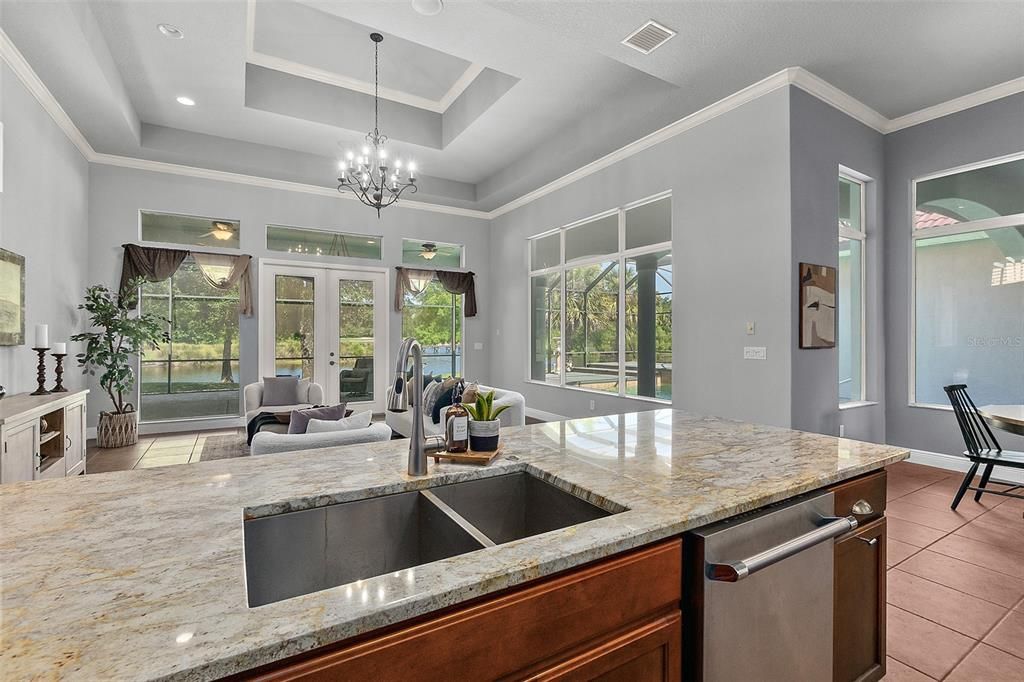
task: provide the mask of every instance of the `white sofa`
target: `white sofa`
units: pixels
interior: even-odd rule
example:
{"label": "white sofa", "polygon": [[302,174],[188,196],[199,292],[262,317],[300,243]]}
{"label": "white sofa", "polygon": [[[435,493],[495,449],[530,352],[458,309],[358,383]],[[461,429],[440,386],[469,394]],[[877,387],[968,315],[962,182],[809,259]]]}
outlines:
{"label": "white sofa", "polygon": [[[498,418],[502,427],[524,426],[526,422],[526,409],[524,396],[518,392],[481,385],[479,390],[485,393],[494,390],[494,407],[509,406]],[[412,406],[405,413],[386,412],[385,423],[395,432],[408,438],[412,431]],[[445,417],[448,407],[441,409],[441,417],[438,424],[434,424],[429,414],[424,414],[424,429],[425,435],[443,435],[444,431]]]}
{"label": "white sofa", "polygon": [[366,428],[341,431],[300,434],[277,433],[264,430],[254,436],[250,449],[250,455],[259,455],[334,447],[390,440],[393,431],[385,423],[377,422]]}
{"label": "white sofa", "polygon": [[[243,390],[243,400],[245,412],[245,424],[249,423],[251,419],[261,412],[269,412],[276,413],[308,408],[323,403],[324,399],[324,390],[321,385],[311,382],[300,382],[298,387],[306,393],[298,398],[302,401],[293,405],[283,405],[263,406],[263,395],[264,387],[262,382],[256,382],[245,386]],[[288,424],[269,425],[264,431],[271,431],[282,434],[287,433]]]}

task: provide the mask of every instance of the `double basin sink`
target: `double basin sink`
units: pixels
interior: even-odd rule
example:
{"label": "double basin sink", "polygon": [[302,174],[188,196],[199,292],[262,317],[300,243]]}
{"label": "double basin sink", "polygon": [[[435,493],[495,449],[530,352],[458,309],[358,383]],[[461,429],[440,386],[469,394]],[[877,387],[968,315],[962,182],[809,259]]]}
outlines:
{"label": "double basin sink", "polygon": [[245,520],[244,525],[246,584],[250,608],[384,574],[391,573],[484,548],[602,518],[626,509],[610,502],[604,509],[524,471],[304,510]]}

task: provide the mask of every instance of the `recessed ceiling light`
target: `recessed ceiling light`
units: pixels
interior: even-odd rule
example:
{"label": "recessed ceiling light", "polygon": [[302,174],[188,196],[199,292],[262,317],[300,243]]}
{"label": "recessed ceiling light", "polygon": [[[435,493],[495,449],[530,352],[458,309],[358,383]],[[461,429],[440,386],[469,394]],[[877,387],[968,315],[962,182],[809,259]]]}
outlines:
{"label": "recessed ceiling light", "polygon": [[185,106],[190,106],[190,107],[195,105],[195,101],[191,98],[186,96],[180,96],[176,98],[177,102]]}
{"label": "recessed ceiling light", "polygon": [[438,14],[443,10],[444,6],[443,0],[412,0],[412,5],[415,11],[426,16],[434,16]]}
{"label": "recessed ceiling light", "polygon": [[165,23],[158,24],[158,30],[166,37],[174,39],[182,39],[184,35],[183,31],[177,27],[173,25]]}

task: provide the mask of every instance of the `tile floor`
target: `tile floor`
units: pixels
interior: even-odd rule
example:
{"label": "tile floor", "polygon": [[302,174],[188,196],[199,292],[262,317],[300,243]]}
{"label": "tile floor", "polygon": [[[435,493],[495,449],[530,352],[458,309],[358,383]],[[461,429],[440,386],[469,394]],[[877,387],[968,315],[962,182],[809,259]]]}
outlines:
{"label": "tile floor", "polygon": [[154,436],[141,436],[138,443],[128,447],[112,449],[98,449],[91,440],[88,448],[86,470],[88,474],[180,464],[198,461],[207,437],[240,433],[242,429],[226,429],[222,430],[169,434]]}
{"label": "tile floor", "polygon": [[[963,474],[904,462],[889,467],[887,561],[888,565],[887,682],[926,682],[930,680],[1001,682],[1024,681],[1024,501],[985,495],[978,504],[969,493],[955,513],[948,507]],[[207,436],[233,434],[235,430],[143,437],[136,446],[112,450],[89,449],[87,471],[93,473],[197,462]]]}
{"label": "tile floor", "polygon": [[888,568],[887,654],[887,682],[925,682],[933,680],[1001,682],[1024,681],[1024,501],[986,495],[977,503],[969,492],[954,513],[949,507],[963,474],[902,462],[889,467],[887,564]]}

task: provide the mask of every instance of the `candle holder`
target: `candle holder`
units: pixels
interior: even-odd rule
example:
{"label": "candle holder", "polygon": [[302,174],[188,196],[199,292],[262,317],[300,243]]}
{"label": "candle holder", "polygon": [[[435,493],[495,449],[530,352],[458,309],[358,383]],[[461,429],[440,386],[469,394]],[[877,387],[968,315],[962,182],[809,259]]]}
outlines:
{"label": "candle holder", "polygon": [[47,395],[51,392],[45,389],[46,375],[46,365],[45,356],[49,348],[32,348],[37,353],[39,358],[37,368],[37,381],[38,389],[29,395]]}
{"label": "candle holder", "polygon": [[65,388],[62,383],[63,367],[62,365],[64,357],[66,357],[67,353],[53,353],[52,356],[56,359],[55,374],[55,385],[50,391],[51,393],[68,392],[68,389]]}

